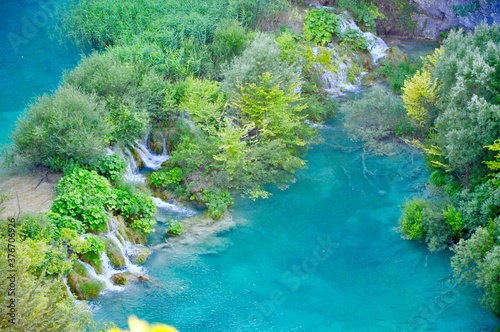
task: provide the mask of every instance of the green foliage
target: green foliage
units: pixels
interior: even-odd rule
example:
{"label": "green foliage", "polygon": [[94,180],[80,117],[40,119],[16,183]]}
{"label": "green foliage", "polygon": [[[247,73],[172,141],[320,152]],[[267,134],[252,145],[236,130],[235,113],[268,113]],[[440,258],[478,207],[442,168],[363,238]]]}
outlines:
{"label": "green foliage", "polygon": [[97,231],[103,230],[109,217],[107,210],[111,203],[111,189],[109,181],[95,172],[77,168],[73,172],[62,178],[56,188],[56,197],[50,210],[62,216],[68,216],[83,222],[84,230]]}
{"label": "green foliage", "polygon": [[416,72],[420,64],[410,61],[407,56],[396,47],[394,47],[389,50],[388,54],[385,58],[381,60],[381,64],[379,72],[386,77],[387,77],[389,84],[394,92],[400,94],[404,85],[405,80],[413,76]]}
{"label": "green foliage", "polygon": [[123,216],[126,222],[130,224],[131,228],[136,229],[145,234],[149,234],[153,230],[152,228],[156,223],[154,218],[156,211],[156,207],[153,200],[147,195],[130,185],[120,185],[112,189],[112,193],[115,198],[115,203],[114,212]]}
{"label": "green foliage", "polygon": [[224,213],[227,209],[229,207],[234,203],[234,201],[229,191],[214,187],[205,188],[203,196],[203,200],[206,204],[208,208],[208,213],[211,217],[215,219],[219,219]]}
{"label": "green foliage", "polygon": [[461,214],[454,206],[450,205],[448,205],[447,209],[442,211],[443,213],[444,218],[447,224],[456,238],[461,238],[464,232],[464,227],[463,218]]}
{"label": "green foliage", "polygon": [[80,289],[84,296],[84,298],[89,299],[97,297],[101,291],[102,290],[104,289],[104,285],[101,282],[97,281],[90,281],[81,285],[80,284]]}
{"label": "green foliage", "polygon": [[247,39],[247,35],[244,27],[236,20],[228,20],[218,26],[214,33],[214,40],[210,47],[210,49],[214,63],[223,64],[228,62],[242,53],[246,45]]}
{"label": "green foliage", "polygon": [[397,151],[397,144],[394,140],[397,133],[401,135],[401,128],[409,127],[402,100],[397,96],[382,88],[376,87],[366,94],[362,99],[346,102],[341,105],[340,110],[345,116],[344,127],[351,139],[364,142],[366,147],[379,154],[391,154]]}
{"label": "green foliage", "polygon": [[175,236],[179,236],[181,235],[183,231],[183,227],[181,222],[176,220],[171,220],[168,224],[169,228],[167,232],[169,234]]}
{"label": "green foliage", "polygon": [[311,9],[307,14],[304,21],[304,33],[306,37],[311,40],[314,44],[323,46],[332,41],[332,37],[340,34],[340,18],[335,14],[330,12],[326,9]]}
{"label": "green foliage", "polygon": [[111,181],[116,181],[120,179],[124,173],[126,168],[125,162],[121,158],[116,155],[108,155],[101,158],[94,163],[90,167],[94,170],[100,175],[106,178]]}
{"label": "green foliage", "polygon": [[[0,330],[5,331],[95,331],[100,329],[92,322],[91,313],[86,304],[77,302],[68,297],[66,288],[63,283],[63,274],[54,273],[48,276],[46,272],[54,272],[53,268],[57,266],[50,264],[56,262],[56,248],[51,249],[44,239],[40,241],[28,237],[24,238],[20,237],[16,243],[16,311],[15,328],[8,322],[10,318],[3,310],[0,316]],[[0,301],[6,305],[10,299],[8,282],[1,282],[0,287]],[[8,266],[7,250],[0,250],[0,266],[4,267]],[[7,281],[11,273],[3,267],[0,272],[0,278]],[[32,229],[36,222],[34,216],[30,216],[26,223],[30,225],[27,229]],[[6,220],[1,220],[0,225],[2,235],[7,226]],[[36,231],[31,234],[41,234]],[[47,266],[47,258],[49,258],[49,263]],[[20,220],[22,226],[24,220]]]}
{"label": "green foliage", "polygon": [[474,0],[470,2],[463,5],[453,5],[452,7],[457,17],[464,17],[471,13],[475,13],[476,11],[480,9],[481,5],[479,0]]}
{"label": "green foliage", "polygon": [[37,99],[34,104],[30,105],[24,116],[19,120],[12,135],[13,145],[9,153],[10,160],[16,164],[34,166],[41,165],[46,166],[55,171],[61,171],[67,166],[73,164],[89,164],[105,155],[107,143],[105,138],[111,131],[111,127],[104,119],[106,114],[103,106],[95,96],[83,94],[71,86],[65,86],[58,89],[53,96],[43,96]]}
{"label": "green foliage", "polygon": [[426,234],[424,229],[422,225],[423,219],[423,211],[426,205],[425,201],[419,200],[413,199],[415,200],[408,201],[404,204],[401,218],[399,220],[400,228],[403,235],[409,239],[415,240],[419,240],[424,238]]}
{"label": "green foliage", "polygon": [[105,244],[103,240],[92,234],[90,234],[85,236],[84,240],[75,241],[72,247],[75,253],[77,253],[82,260],[87,262],[94,266],[101,266],[100,255],[105,249]]}
{"label": "green foliage", "polygon": [[271,74],[273,84],[274,83],[280,82],[280,86],[284,87],[299,80],[298,71],[294,65],[290,65],[281,60],[281,54],[280,45],[271,35],[258,33],[253,40],[240,56],[236,57],[232,62],[230,66],[223,71],[224,80],[221,85],[223,91],[227,93],[231,96],[238,92],[238,86],[243,86],[253,83],[258,83],[262,75],[267,72]]}
{"label": "green foliage", "polygon": [[442,170],[438,169],[439,170],[435,170],[430,174],[429,179],[429,181],[433,184],[439,187],[441,187],[445,185],[446,183],[446,175]]}
{"label": "green foliage", "polygon": [[354,51],[364,51],[368,49],[369,45],[366,39],[361,31],[356,29],[347,28],[342,32],[338,35],[340,42],[340,46],[346,46]]}
{"label": "green foliage", "polygon": [[376,19],[379,18],[383,19],[386,17],[381,13],[380,13],[377,6],[372,1],[362,0],[336,0],[335,2],[337,6],[343,10],[347,10],[354,18],[359,25],[363,28],[371,32],[375,32],[376,24]]}
{"label": "green foliage", "polygon": [[500,37],[500,27],[496,25],[489,27],[485,25],[478,25],[474,34],[460,31],[452,31],[443,43],[442,50],[438,56],[435,71],[435,75],[440,83],[440,105],[442,110],[436,121],[437,131],[441,145],[444,149],[444,155],[449,162],[450,167],[463,184],[470,180],[472,175],[476,177],[483,175],[486,171],[482,162],[487,156],[487,151],[483,146],[492,144],[500,131],[500,82],[499,78],[500,68],[500,53],[498,41]]}
{"label": "green foliage", "polygon": [[29,238],[36,241],[49,242],[53,238],[55,230],[53,229],[55,228],[51,220],[47,216],[43,215],[25,215],[21,220],[18,229],[18,233],[22,240]]}
{"label": "green foliage", "polygon": [[173,167],[172,169],[168,170],[164,168],[158,171],[153,172],[148,174],[149,182],[155,187],[159,189],[174,189],[178,187],[183,177],[183,170],[179,167]]}

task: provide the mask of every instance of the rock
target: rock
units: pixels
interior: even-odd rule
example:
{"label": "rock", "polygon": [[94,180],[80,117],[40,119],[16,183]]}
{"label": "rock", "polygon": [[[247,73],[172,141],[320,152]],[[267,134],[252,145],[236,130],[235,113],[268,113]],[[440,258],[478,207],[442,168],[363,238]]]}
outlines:
{"label": "rock", "polygon": [[148,248],[142,245],[138,245],[134,246],[135,250],[133,254],[131,256],[131,261],[135,264],[141,264],[145,262],[149,256],[150,256],[151,252]]}
{"label": "rock", "polygon": [[134,282],[140,279],[141,278],[129,272],[124,272],[122,273],[117,273],[111,276],[111,279],[114,285],[124,285],[130,282]]}
{"label": "rock", "polygon": [[441,32],[447,32],[450,28],[459,27],[469,30],[473,29],[484,20],[489,24],[500,22],[500,3],[497,1],[492,1],[480,0],[478,9],[473,12],[464,12],[463,15],[457,15],[458,11],[456,9],[472,3],[471,0],[414,0],[410,2],[417,6],[419,13],[414,15],[414,18],[417,22],[416,35],[423,38],[435,39],[439,38]]}
{"label": "rock", "polygon": [[149,282],[150,280],[149,276],[145,275],[139,275],[138,278],[140,281],[144,281]]}
{"label": "rock", "polygon": [[125,267],[125,259],[121,250],[118,246],[113,240],[107,238],[106,237],[105,242],[106,253],[113,267],[118,269],[121,268]]}
{"label": "rock", "polygon": [[100,292],[104,289],[104,284],[98,281],[92,279],[88,276],[86,272],[85,267],[78,262],[75,262],[72,270],[68,273],[67,280],[67,284],[71,291],[78,299],[83,300],[87,300],[98,296]]}

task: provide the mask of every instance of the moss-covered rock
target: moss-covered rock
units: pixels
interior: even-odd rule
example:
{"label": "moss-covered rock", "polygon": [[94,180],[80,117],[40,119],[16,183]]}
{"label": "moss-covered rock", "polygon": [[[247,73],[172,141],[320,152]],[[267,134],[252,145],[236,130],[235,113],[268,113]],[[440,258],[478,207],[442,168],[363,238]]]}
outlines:
{"label": "moss-covered rock", "polygon": [[138,280],[138,276],[135,275],[129,272],[122,272],[124,273],[119,273],[112,275],[111,279],[114,284],[117,285],[124,285],[130,282],[133,282]]}
{"label": "moss-covered rock", "polygon": [[104,287],[104,284],[96,280],[92,280],[87,274],[85,267],[79,262],[75,262],[73,265],[73,268],[69,273],[67,277],[67,282],[69,287],[72,292],[78,299],[83,300],[87,300],[92,298],[97,297]]}
{"label": "moss-covered rock", "polygon": [[143,264],[147,259],[150,256],[151,252],[147,247],[140,245],[139,245],[134,248],[136,248],[135,252],[131,255],[131,261],[135,264]]}
{"label": "moss-covered rock", "polygon": [[120,268],[125,267],[125,258],[119,246],[113,240],[109,239],[105,239],[105,243],[106,253],[111,263],[114,268]]}
{"label": "moss-covered rock", "polygon": [[118,231],[121,236],[126,240],[132,243],[137,244],[143,244],[147,243],[147,235],[135,229],[132,229],[126,226],[125,222],[121,216],[116,216],[115,218],[118,223]]}

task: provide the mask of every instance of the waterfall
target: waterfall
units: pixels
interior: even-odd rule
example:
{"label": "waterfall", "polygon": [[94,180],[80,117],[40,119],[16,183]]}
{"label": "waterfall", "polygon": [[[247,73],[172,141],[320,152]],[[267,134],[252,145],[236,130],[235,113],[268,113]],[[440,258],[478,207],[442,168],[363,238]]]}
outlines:
{"label": "waterfall", "polygon": [[389,48],[382,38],[379,37],[370,32],[362,32],[360,29],[352,19],[347,19],[343,15],[338,16],[341,18],[340,31],[342,32],[347,29],[351,29],[361,31],[370,46],[369,47],[369,51],[372,57],[373,65],[377,64],[378,60],[386,56]]}
{"label": "waterfall", "polygon": [[129,150],[125,150],[127,165],[125,172],[124,177],[127,182],[134,183],[144,183],[146,179],[144,175],[139,173],[139,169],[135,160],[135,159],[132,154]]}
{"label": "waterfall", "polygon": [[170,211],[181,214],[186,217],[192,216],[198,213],[198,212],[192,209],[174,204],[172,203],[166,202],[161,199],[157,197],[152,197],[153,200],[158,209],[161,209]]}
{"label": "waterfall", "polygon": [[136,140],[137,151],[146,168],[153,169],[151,170],[156,170],[160,169],[163,162],[167,161],[169,157],[166,148],[166,144],[165,139],[166,138],[162,137],[162,154],[158,155],[155,154],[148,149],[146,145],[146,142],[142,143]]}
{"label": "waterfall", "polygon": [[110,267],[110,263],[105,253],[101,255],[103,267],[103,274],[98,274],[93,267],[89,264],[80,260],[79,261],[85,268],[88,274],[91,279],[99,281],[105,284],[105,288],[104,291],[120,291],[124,290],[124,286],[118,286],[113,284],[111,280],[111,276],[113,275],[112,271],[116,271],[113,273],[119,273],[119,271],[114,270]]}
{"label": "waterfall", "polygon": [[[147,144],[149,134],[143,142],[136,140],[134,149],[135,148],[145,167],[152,170],[156,170],[160,169],[163,163],[168,160],[169,156],[167,152],[166,143],[166,139],[162,134],[162,152],[159,156],[148,149]],[[139,168],[131,151],[127,149],[125,152],[127,164],[125,175],[125,181],[133,183],[144,183],[146,179],[144,175],[139,173]]]}
{"label": "waterfall", "polygon": [[[125,271],[131,272],[133,274],[144,274],[145,272],[144,268],[132,263],[129,257],[134,254],[137,250],[133,245],[133,244],[126,240],[119,234],[116,220],[114,218],[111,223],[112,226],[110,230],[109,223],[108,224],[108,232],[105,236],[116,244],[120,250],[124,258],[125,262]],[[113,270],[116,271],[112,274],[116,273],[125,272],[121,270]],[[109,258],[105,255],[107,260],[109,261]]]}

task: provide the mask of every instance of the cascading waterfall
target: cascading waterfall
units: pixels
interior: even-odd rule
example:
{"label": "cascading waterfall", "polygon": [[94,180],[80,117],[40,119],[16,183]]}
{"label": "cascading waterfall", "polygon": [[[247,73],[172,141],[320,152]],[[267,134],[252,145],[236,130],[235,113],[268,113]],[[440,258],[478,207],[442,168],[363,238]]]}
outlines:
{"label": "cascading waterfall", "polygon": [[161,199],[157,197],[152,197],[153,200],[158,209],[162,209],[178,213],[186,217],[192,216],[198,213],[198,212],[192,209],[174,204],[172,203],[166,202]]}
{"label": "cascading waterfall", "polygon": [[361,30],[352,19],[349,19],[340,14],[341,21],[340,28],[341,33],[347,29],[351,29],[360,31],[364,36],[370,46],[369,45],[369,50],[374,65],[378,63],[379,60],[387,55],[389,48],[382,38],[379,37],[370,32],[362,32]]}
{"label": "cascading waterfall", "polygon": [[[147,144],[149,133],[145,140],[142,142],[136,140],[135,143],[136,144],[135,148],[144,165],[144,167],[153,170],[157,170],[161,168],[162,163],[168,160],[169,156],[167,152],[166,143],[166,139],[162,134],[162,152],[159,156],[148,149]],[[125,150],[126,159],[127,163],[126,171],[124,176],[126,181],[132,183],[144,183],[146,179],[144,175],[139,173],[139,168],[133,155],[129,150]]]}
{"label": "cascading waterfall", "polygon": [[[120,250],[124,258],[125,264],[125,270],[134,274],[144,274],[145,272],[144,268],[132,263],[129,257],[133,255],[137,250],[134,245],[125,239],[119,234],[116,220],[114,218],[111,223],[112,226],[110,230],[109,223],[108,224],[108,232],[105,236],[116,244]],[[121,270],[113,270],[116,271],[112,274],[123,272],[125,272]],[[106,255],[106,259],[110,260]]]}
{"label": "cascading waterfall", "polygon": [[[349,82],[348,75],[348,71],[351,65],[348,61],[341,61],[335,49],[330,49],[332,52],[332,56],[336,58],[339,63],[337,72],[328,71],[322,64],[316,63],[315,65],[318,70],[322,72],[322,78],[325,90],[333,97],[343,96],[346,92],[355,92],[360,89],[361,81],[366,72],[363,72],[351,82]],[[339,16],[341,19],[340,29],[342,32],[349,28],[360,31],[366,39],[369,45],[369,51],[372,58],[372,62],[375,66],[381,58],[385,57],[389,49],[386,43],[379,37],[370,32],[362,32],[353,20],[347,17],[347,14]],[[313,53],[316,57],[319,52],[319,48],[313,48]]]}
{"label": "cascading waterfall", "polygon": [[120,291],[124,289],[124,286],[118,286],[113,283],[112,279],[113,275],[126,272],[129,272],[137,276],[145,274],[145,269],[131,262],[130,258],[137,250],[134,245],[125,239],[119,234],[117,222],[114,218],[107,224],[108,231],[104,236],[114,242],[120,250],[125,262],[125,267],[117,269],[113,267],[109,258],[105,252],[101,253],[100,257],[102,264],[102,274],[98,274],[93,267],[89,264],[80,260],[79,261],[86,269],[88,276],[93,279],[101,282],[105,284],[105,288],[104,291]]}
{"label": "cascading waterfall", "polygon": [[[110,274],[113,270],[110,266],[109,258],[105,254],[101,255],[103,267],[103,274],[98,274],[93,267],[89,264],[80,260],[79,261],[85,268],[89,277],[94,280],[100,281],[106,285],[104,291],[120,291],[125,290],[123,286],[114,285],[111,279],[112,274]],[[114,272],[119,274],[119,271]]]}

